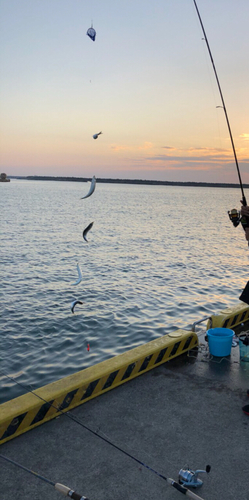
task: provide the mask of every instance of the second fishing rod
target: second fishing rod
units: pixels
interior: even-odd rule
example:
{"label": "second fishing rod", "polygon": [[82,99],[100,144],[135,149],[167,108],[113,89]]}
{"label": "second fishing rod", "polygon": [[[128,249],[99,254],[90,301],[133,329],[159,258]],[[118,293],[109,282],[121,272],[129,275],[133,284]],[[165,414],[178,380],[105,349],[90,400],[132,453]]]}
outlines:
{"label": "second fishing rod", "polygon": [[[30,389],[24,384],[17,381],[12,377],[0,370],[0,373],[5,377],[13,381],[18,385],[51,407],[56,409],[60,415],[64,415],[65,416],[82,427],[88,431],[128,457],[137,463],[155,474],[181,493],[194,500],[205,500],[196,494],[192,491],[187,488],[184,484],[167,477],[140,460],[130,453],[126,451],[122,448],[116,445],[110,440],[96,432],[92,429],[86,425],[79,419],[73,415],[58,407],[52,402],[48,401]],[[63,494],[67,494],[69,496],[68,492],[70,489],[63,485],[57,484],[50,481],[36,473],[32,473],[39,478],[46,481],[53,485],[59,491]],[[0,458],[7,460],[17,466],[31,473],[34,472],[8,458],[0,455]],[[72,492],[74,493],[73,499],[78,500],[88,500],[84,497],[80,498],[80,496],[76,492]],[[211,466],[206,466],[209,467],[209,471]]]}
{"label": "second fishing rod", "polygon": [[[194,4],[198,17],[204,37],[205,42],[208,50],[214,72],[218,88],[222,103],[222,106],[217,106],[223,108],[230,137],[233,153],[239,181],[242,197],[241,201],[243,206],[247,206],[247,203],[242,182],[240,170],[235,147],[232,133],[227,111],[221,87],[214,61],[210,47],[199,10],[197,4],[196,0],[193,0]],[[240,215],[242,214],[237,209],[233,209],[228,212],[229,217],[234,226],[237,227],[240,223],[245,231],[249,226],[249,217]]]}

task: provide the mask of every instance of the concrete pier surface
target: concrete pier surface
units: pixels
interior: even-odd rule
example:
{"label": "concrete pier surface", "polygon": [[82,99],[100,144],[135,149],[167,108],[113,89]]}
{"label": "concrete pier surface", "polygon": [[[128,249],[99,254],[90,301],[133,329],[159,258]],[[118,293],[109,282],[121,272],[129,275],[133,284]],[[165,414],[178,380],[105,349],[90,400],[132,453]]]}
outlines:
{"label": "concrete pier surface", "polygon": [[[179,500],[184,496],[155,473],[177,480],[181,468],[204,469],[207,464],[211,465],[210,474],[200,474],[199,478],[203,480],[203,486],[191,490],[205,500],[249,500],[249,418],[240,409],[249,402],[246,392],[249,387],[249,363],[239,361],[239,346],[232,348],[231,356],[222,359],[210,357],[205,341],[200,340],[200,345],[198,349],[166,363],[70,411],[83,425],[79,425],[65,415],[61,416],[1,445],[0,453],[56,483],[62,483],[92,500]],[[58,500],[64,497],[52,486],[0,458],[0,500],[45,500]],[[149,469],[125,454],[127,453],[154,470]],[[107,441],[113,442],[118,449],[110,445]]]}

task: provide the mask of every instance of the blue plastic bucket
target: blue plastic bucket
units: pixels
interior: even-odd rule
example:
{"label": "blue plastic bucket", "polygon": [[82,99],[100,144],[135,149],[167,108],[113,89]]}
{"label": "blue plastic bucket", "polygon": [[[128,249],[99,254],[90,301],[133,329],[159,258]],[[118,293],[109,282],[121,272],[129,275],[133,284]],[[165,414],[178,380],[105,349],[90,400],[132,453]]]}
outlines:
{"label": "blue plastic bucket", "polygon": [[210,354],[214,356],[221,357],[227,356],[231,354],[232,340],[234,335],[234,331],[230,329],[224,328],[213,328],[208,330],[207,329],[207,334]]}

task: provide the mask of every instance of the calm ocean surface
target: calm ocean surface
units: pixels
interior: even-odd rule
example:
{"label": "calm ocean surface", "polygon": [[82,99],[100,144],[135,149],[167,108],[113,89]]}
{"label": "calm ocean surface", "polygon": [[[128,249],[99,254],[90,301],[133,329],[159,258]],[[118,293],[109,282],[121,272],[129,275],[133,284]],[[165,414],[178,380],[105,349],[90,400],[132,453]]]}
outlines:
{"label": "calm ocean surface", "polygon": [[[97,184],[94,194],[85,200],[80,200],[89,190],[90,183],[13,180],[9,183],[0,183],[1,231],[1,270],[0,403],[25,393],[24,389],[5,377],[3,372],[33,389],[49,383],[180,328],[189,328],[192,323],[229,306],[239,304],[239,296],[249,278],[247,245],[241,225],[236,230],[228,219],[227,211],[235,207],[239,209],[240,189],[235,189],[109,184]],[[88,235],[88,244],[82,239],[82,231],[93,220],[94,224]],[[81,265],[83,279],[79,285],[73,285],[78,277],[77,262]],[[75,307],[75,314],[71,312],[70,305],[75,298],[85,302]]]}

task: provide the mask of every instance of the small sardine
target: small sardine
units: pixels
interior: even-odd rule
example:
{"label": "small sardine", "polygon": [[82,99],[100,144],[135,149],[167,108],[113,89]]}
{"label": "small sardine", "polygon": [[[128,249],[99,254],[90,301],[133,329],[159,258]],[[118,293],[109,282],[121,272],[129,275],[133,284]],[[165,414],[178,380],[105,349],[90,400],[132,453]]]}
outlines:
{"label": "small sardine", "polygon": [[72,313],[74,313],[74,309],[77,304],[78,304],[82,305],[83,303],[82,301],[78,300],[74,300],[71,304],[71,309]]}
{"label": "small sardine", "polygon": [[93,139],[97,139],[100,134],[101,136],[102,132],[100,132],[98,133],[93,135]]}
{"label": "small sardine", "polygon": [[92,222],[84,229],[83,234],[83,238],[87,243],[88,241],[87,239],[86,236],[88,232],[92,227],[94,222]]}
{"label": "small sardine", "polygon": [[74,284],[73,282],[73,285],[77,285],[81,282],[82,278],[82,274],[81,269],[78,263],[77,263],[78,279]]}
{"label": "small sardine", "polygon": [[91,182],[91,184],[90,189],[87,195],[81,198],[82,199],[84,199],[92,195],[95,189],[96,183],[96,179],[94,175]]}

